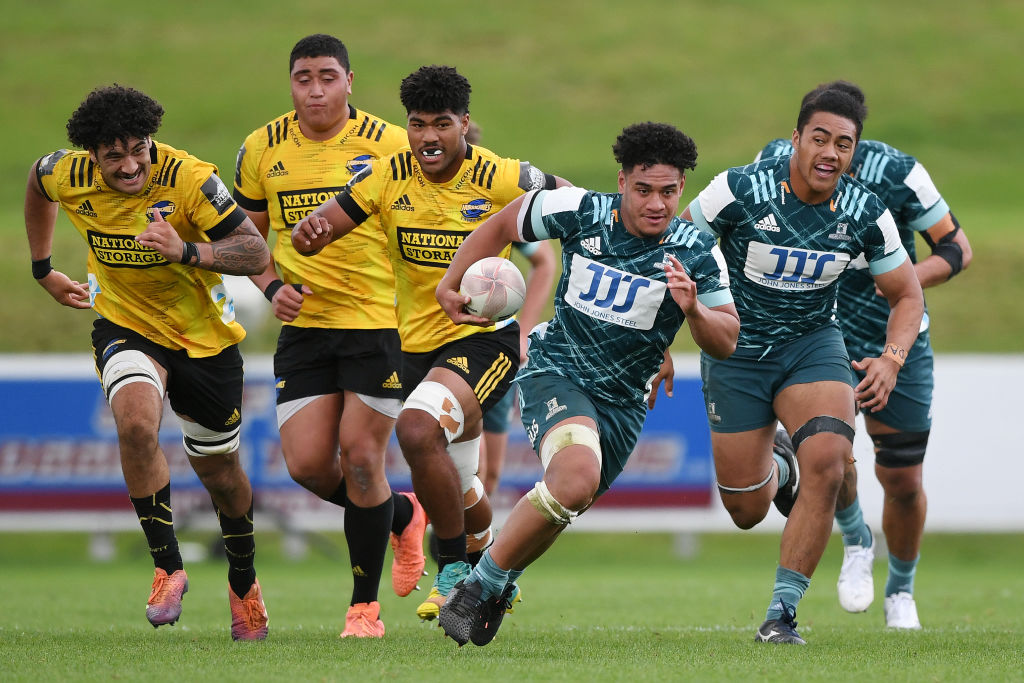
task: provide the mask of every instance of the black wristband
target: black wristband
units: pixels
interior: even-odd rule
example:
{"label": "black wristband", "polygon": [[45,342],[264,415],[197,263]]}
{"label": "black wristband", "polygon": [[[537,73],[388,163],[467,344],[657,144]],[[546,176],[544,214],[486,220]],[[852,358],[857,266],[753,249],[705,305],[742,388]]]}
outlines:
{"label": "black wristband", "polygon": [[51,257],[49,256],[45,258],[31,261],[33,277],[38,280],[45,278],[53,269],[51,263]]}
{"label": "black wristband", "polygon": [[196,244],[192,242],[183,242],[183,251],[180,263],[187,265],[194,265],[199,263],[199,252]]}
{"label": "black wristband", "polygon": [[263,293],[267,300],[272,302],[273,298],[276,293],[284,284],[281,279],[276,279],[268,284]]}

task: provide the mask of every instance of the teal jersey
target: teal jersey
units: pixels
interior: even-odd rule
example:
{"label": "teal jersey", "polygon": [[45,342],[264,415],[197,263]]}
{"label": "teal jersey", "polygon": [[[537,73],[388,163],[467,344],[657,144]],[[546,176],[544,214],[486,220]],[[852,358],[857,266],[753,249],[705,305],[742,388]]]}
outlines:
{"label": "teal jersey", "polygon": [[660,238],[641,238],[628,233],[620,218],[621,195],[592,192],[575,186],[552,190],[536,191],[528,195],[518,218],[521,241],[561,240],[563,273],[556,288],[553,317],[542,334],[532,333],[528,364],[519,372],[519,378],[540,374],[556,374],[574,382],[594,398],[606,402],[641,404],[645,401],[664,354],[686,317],[670,295],[663,266],[669,253],[676,257],[696,284],[699,301],[710,308],[733,302],[720,252],[713,239],[688,222],[675,217]]}
{"label": "teal jersey", "polygon": [[[878,196],[889,209],[896,223],[901,241],[911,260],[916,263],[915,233],[926,231],[949,212],[949,207],[938,191],[925,168],[914,158],[878,140],[861,140],[857,146],[849,173]],[[857,259],[840,280],[837,313],[851,357],[856,359],[880,355],[884,346],[890,308],[885,297],[876,295],[874,282],[861,259]],[[790,140],[778,139],[767,144],[760,154],[760,158],[789,155],[793,152]],[[920,331],[927,331],[929,321],[926,309]]]}
{"label": "teal jersey", "polygon": [[729,169],[716,177],[689,206],[695,225],[720,238],[741,323],[738,345],[743,348],[762,349],[793,340],[829,324],[835,324],[834,310],[840,276],[860,254],[864,254],[871,274],[882,274],[899,266],[908,258],[892,216],[878,197],[854,179],[843,175],[829,200],[813,205],[802,202],[790,188],[790,157],[768,157],[747,166]]}

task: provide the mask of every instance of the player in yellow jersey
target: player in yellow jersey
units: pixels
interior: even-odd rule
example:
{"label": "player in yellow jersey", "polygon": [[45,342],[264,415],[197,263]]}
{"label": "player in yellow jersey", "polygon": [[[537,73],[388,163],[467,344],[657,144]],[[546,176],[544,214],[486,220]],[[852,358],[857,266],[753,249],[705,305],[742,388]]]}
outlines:
{"label": "player in yellow jersey", "polygon": [[325,203],[292,230],[292,243],[301,254],[314,254],[376,214],[380,219],[396,279],[399,334],[401,338],[405,405],[397,420],[396,434],[412,473],[413,486],[431,521],[438,540],[439,571],[427,600],[416,611],[422,619],[434,619],[452,586],[470,572],[470,559],[478,558],[490,540],[491,509],[477,475],[482,413],[504,396],[519,364],[519,331],[516,323],[486,327],[456,326],[438,305],[433,293],[461,241],[488,217],[528,190],[569,184],[519,160],[503,158],[488,150],[467,145],[465,138],[469,123],[469,82],[451,66],[424,66],[401,81],[400,96],[407,113],[409,147],[376,161],[355,177],[337,197]]}
{"label": "player in yellow jersey", "polygon": [[[116,85],[91,91],[66,124],[70,142],[84,151],[59,150],[37,160],[29,174],[25,203],[25,220],[34,277],[58,303],[77,309],[93,309],[98,315],[92,334],[96,368],[116,423],[123,475],[157,567],[145,614],[153,627],[176,622],[188,584],[173,528],[168,463],[157,440],[165,393],[181,423],[185,453],[215,505],[229,564],[229,595],[233,639],[258,640],[266,637],[268,620],[254,566],[252,489],[238,458],[242,394],[242,359],[236,344],[244,337],[219,273],[249,275],[262,272],[269,261],[269,251],[255,226],[234,203],[215,166],[152,139],[165,112],[159,103],[137,90]],[[50,256],[58,206],[63,208],[88,245],[88,286],[51,267]]]}
{"label": "player in yellow jersey", "polygon": [[350,178],[373,160],[388,155],[407,143],[405,130],[355,108],[348,102],[353,76],[346,46],[336,37],[317,33],[300,39],[290,53],[290,81],[294,109],[250,133],[239,151],[233,196],[264,235],[275,234],[272,264],[252,280],[271,302],[274,315],[283,322],[275,358],[278,422],[285,461],[294,480],[321,498],[345,508],[344,525],[354,584],[342,637],[383,637],[378,589],[390,533],[396,550],[391,580],[396,594],[409,595],[423,574],[425,515],[414,494],[393,493],[384,474],[385,449],[401,405],[401,359],[394,301],[394,277],[386,250],[386,240],[375,217],[357,228],[347,240],[330,245],[313,259],[297,255],[289,234],[296,223],[343,188]]}

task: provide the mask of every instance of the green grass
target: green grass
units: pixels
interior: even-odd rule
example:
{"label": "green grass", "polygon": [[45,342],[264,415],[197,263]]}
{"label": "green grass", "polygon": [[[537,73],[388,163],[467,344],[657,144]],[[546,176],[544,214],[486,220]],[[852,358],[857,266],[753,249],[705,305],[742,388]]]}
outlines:
{"label": "green grass", "polygon": [[[688,200],[724,167],[747,162],[766,140],[790,132],[800,96],[816,83],[842,76],[865,87],[871,111],[864,134],[891,142],[923,160],[975,245],[975,265],[951,284],[929,293],[939,351],[1018,351],[1024,311],[1015,299],[1024,286],[1024,245],[1016,230],[1024,203],[1018,185],[1017,149],[1024,125],[1024,89],[1012,85],[1013,65],[1024,63],[1024,4],[1013,0],[935,0],[926,4],[865,0],[854,5],[801,0],[778,3],[732,0],[710,3],[639,0],[632,3],[524,0],[513,4],[440,1],[427,8],[409,0],[388,3],[280,2],[204,3],[194,0],[152,5],[106,0],[89,3],[56,0],[46,3],[19,3],[5,9],[0,58],[0,130],[7,131],[0,163],[0,278],[8,323],[0,331],[0,352],[86,349],[90,314],[59,308],[30,278],[21,214],[27,170],[36,157],[66,144],[63,125],[90,88],[115,81],[143,88],[168,109],[159,138],[218,164],[225,176],[232,172],[237,148],[249,131],[290,107],[286,74],[287,53],[300,36],[320,30],[338,33],[348,45],[353,59],[355,104],[399,123],[405,118],[396,95],[400,79],[423,63],[455,63],[474,84],[472,114],[483,126],[485,143],[500,153],[520,157],[592,189],[612,190],[616,173],[609,146],[622,126],[639,120],[665,120],[679,125],[697,140],[701,158],[686,187]],[[55,266],[84,279],[84,243],[62,217],[54,249]],[[273,351],[272,333],[252,341],[248,350]]]}
{"label": "green grass", "polygon": [[326,539],[341,551],[341,560],[316,552],[299,563],[283,559],[276,534],[260,534],[258,567],[271,620],[270,638],[262,644],[230,642],[224,564],[215,560],[188,564],[191,586],[180,623],[153,631],[142,614],[151,567],[140,534],[119,535],[117,561],[101,565],[87,560],[84,534],[0,534],[0,563],[4,588],[0,625],[0,675],[5,680],[137,680],[176,677],[183,680],[568,680],[879,680],[1012,680],[1021,677],[1020,637],[1024,629],[1024,538],[1020,535],[926,535],[916,587],[923,632],[886,632],[880,606],[885,564],[876,565],[876,601],[866,614],[848,615],[837,605],[834,587],[841,551],[835,538],[799,611],[800,630],[809,642],[808,648],[764,646],[751,641],[768,599],[777,556],[776,534],[716,534],[699,536],[699,553],[689,559],[676,556],[669,534],[568,534],[525,575],[524,602],[506,620],[497,639],[485,648],[457,647],[434,626],[419,623],[413,612],[423,592],[401,600],[390,594],[386,569],[381,595],[387,635],[383,641],[338,641],[350,588],[342,538],[332,534]]}

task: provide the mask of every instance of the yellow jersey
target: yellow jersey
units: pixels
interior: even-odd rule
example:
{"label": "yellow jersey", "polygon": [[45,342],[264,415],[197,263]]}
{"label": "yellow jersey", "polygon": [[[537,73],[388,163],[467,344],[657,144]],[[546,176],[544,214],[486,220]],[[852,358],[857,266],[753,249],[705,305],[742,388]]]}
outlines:
{"label": "yellow jersey", "polygon": [[379,217],[396,280],[398,327],[403,351],[417,353],[432,351],[446,343],[495,328],[454,324],[437,303],[434,292],[459,245],[482,222],[528,190],[554,186],[554,180],[527,162],[500,157],[490,150],[469,145],[459,171],[446,183],[434,183],[426,179],[409,147],[374,162],[353,179],[337,197],[340,206],[358,225],[372,216]]}
{"label": "yellow jersey", "polygon": [[289,238],[292,228],[313,210],[336,195],[354,175],[374,161],[408,144],[406,130],[350,106],[348,123],[334,138],[324,141],[311,141],[303,135],[293,110],[249,134],[238,153],[234,184],[234,198],[242,208],[255,212],[268,212],[271,230],[274,235],[273,256],[283,281],[288,284],[306,284],[314,294],[305,298],[299,315],[289,326],[344,329],[392,329],[396,328],[394,275],[386,251],[386,240],[376,218],[367,221],[343,240],[333,242],[313,258],[297,254]]}
{"label": "yellow jersey", "polygon": [[209,242],[229,234],[247,218],[217,174],[217,166],[154,140],[151,149],[152,170],[146,188],[138,194],[124,194],[108,187],[86,151],[58,150],[38,160],[37,179],[45,197],[60,204],[89,247],[87,263],[90,304],[99,315],[171,350],[185,350],[191,357],[209,357],[244,338],[246,332],[235,320],[233,304],[219,273],[167,261],[161,254],[136,242],[134,237],[144,231],[156,210],[173,226],[183,241]]}

